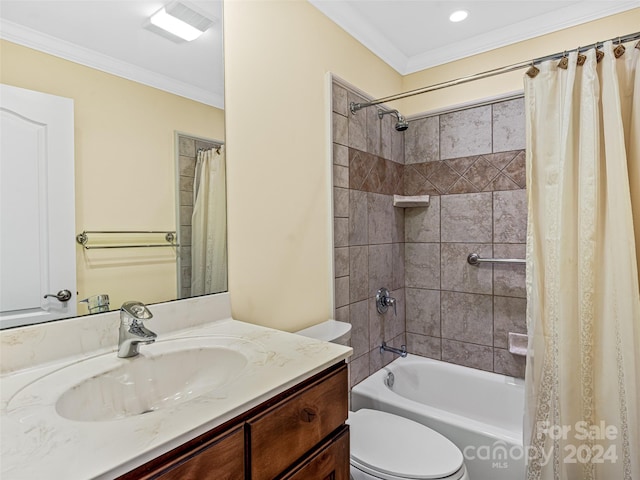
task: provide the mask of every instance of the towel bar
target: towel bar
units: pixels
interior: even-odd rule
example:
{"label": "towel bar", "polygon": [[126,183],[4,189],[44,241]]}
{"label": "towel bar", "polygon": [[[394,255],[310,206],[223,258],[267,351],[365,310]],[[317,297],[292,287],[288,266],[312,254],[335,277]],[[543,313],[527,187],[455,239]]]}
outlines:
{"label": "towel bar", "polygon": [[[176,231],[135,231],[84,231],[76,236],[76,241],[86,249],[128,248],[153,247],[179,247],[179,245],[175,243],[176,237]],[[120,234],[124,235],[139,234],[164,234],[164,240],[168,243],[149,244],[149,243],[114,245],[89,245],[89,234]]]}

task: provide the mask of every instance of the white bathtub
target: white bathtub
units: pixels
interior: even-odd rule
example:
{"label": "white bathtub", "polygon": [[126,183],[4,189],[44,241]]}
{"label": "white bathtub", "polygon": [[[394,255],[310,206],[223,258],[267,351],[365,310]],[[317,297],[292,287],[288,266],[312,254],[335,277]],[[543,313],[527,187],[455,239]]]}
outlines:
{"label": "white bathtub", "polygon": [[[522,444],[522,429],[524,406],[524,381],[518,379],[412,355],[405,358],[399,358],[352,388],[352,411],[368,408],[389,412],[414,420],[439,432],[455,443],[463,453],[471,480],[524,480],[524,458]],[[394,378],[393,386],[388,388],[386,379],[391,371]]]}

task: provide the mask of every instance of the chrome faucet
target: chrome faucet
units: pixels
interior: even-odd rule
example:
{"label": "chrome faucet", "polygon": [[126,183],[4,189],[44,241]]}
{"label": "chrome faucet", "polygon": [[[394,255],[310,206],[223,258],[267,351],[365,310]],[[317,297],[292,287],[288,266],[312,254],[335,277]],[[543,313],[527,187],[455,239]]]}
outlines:
{"label": "chrome faucet", "polygon": [[381,353],[382,355],[385,351],[400,355],[404,359],[408,354],[406,347],[406,345],[401,345],[400,349],[395,348],[388,345],[383,341],[379,348],[380,355]]}
{"label": "chrome faucet", "polygon": [[121,358],[133,357],[139,354],[138,346],[153,343],[157,337],[155,333],[147,329],[143,324],[143,320],[151,319],[153,316],[146,306],[142,303],[137,301],[129,301],[122,304],[120,311],[120,319],[118,353],[117,356]]}

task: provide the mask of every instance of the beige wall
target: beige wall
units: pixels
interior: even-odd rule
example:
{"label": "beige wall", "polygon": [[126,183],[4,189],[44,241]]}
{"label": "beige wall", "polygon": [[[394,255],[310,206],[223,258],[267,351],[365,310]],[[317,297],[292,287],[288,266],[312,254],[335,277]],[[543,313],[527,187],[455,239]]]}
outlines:
{"label": "beige wall", "polygon": [[[331,72],[372,95],[379,97],[483,71],[634,31],[640,23],[640,8],[635,10],[409,75],[403,78],[305,1],[269,1],[225,0],[225,94],[228,153],[230,276],[234,318],[294,331],[332,316],[331,195],[329,101],[326,73]],[[409,115],[522,89],[522,71],[405,100],[400,105],[403,113]]]}
{"label": "beige wall", "polygon": [[[622,13],[518,43],[408,75],[403,78],[402,91],[407,91],[451,80],[559,52],[565,49],[571,49],[581,45],[585,45],[638,31],[640,23],[640,7]],[[495,96],[523,89],[523,71],[521,70],[405,99],[401,101],[402,112],[408,116],[432,110]]]}
{"label": "beige wall", "polygon": [[[75,139],[76,230],[175,230],[175,179],[174,134],[175,130],[206,138],[224,139],[224,112],[216,108],[8,42],[2,41],[0,45],[0,82],[74,99]],[[176,273],[175,252],[172,248],[105,250],[86,251],[77,246],[78,299],[98,293],[109,293],[112,306],[118,307],[124,300],[137,299],[149,303],[176,298]],[[87,312],[81,306],[78,313]]]}
{"label": "beige wall", "polygon": [[293,331],[332,317],[332,280],[330,118],[327,72],[332,72],[374,95],[384,95],[401,89],[401,77],[393,70],[304,0],[225,1],[225,106],[227,127],[230,291],[232,295],[232,310],[235,318]]}

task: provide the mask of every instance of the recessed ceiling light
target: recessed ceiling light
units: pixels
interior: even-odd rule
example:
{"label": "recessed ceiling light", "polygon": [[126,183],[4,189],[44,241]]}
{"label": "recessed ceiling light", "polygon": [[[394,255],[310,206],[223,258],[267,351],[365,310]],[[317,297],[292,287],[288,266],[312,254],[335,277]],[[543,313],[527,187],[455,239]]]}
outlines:
{"label": "recessed ceiling light", "polygon": [[458,22],[462,21],[466,19],[468,15],[468,12],[464,10],[459,10],[454,12],[450,15],[449,20],[452,22]]}

